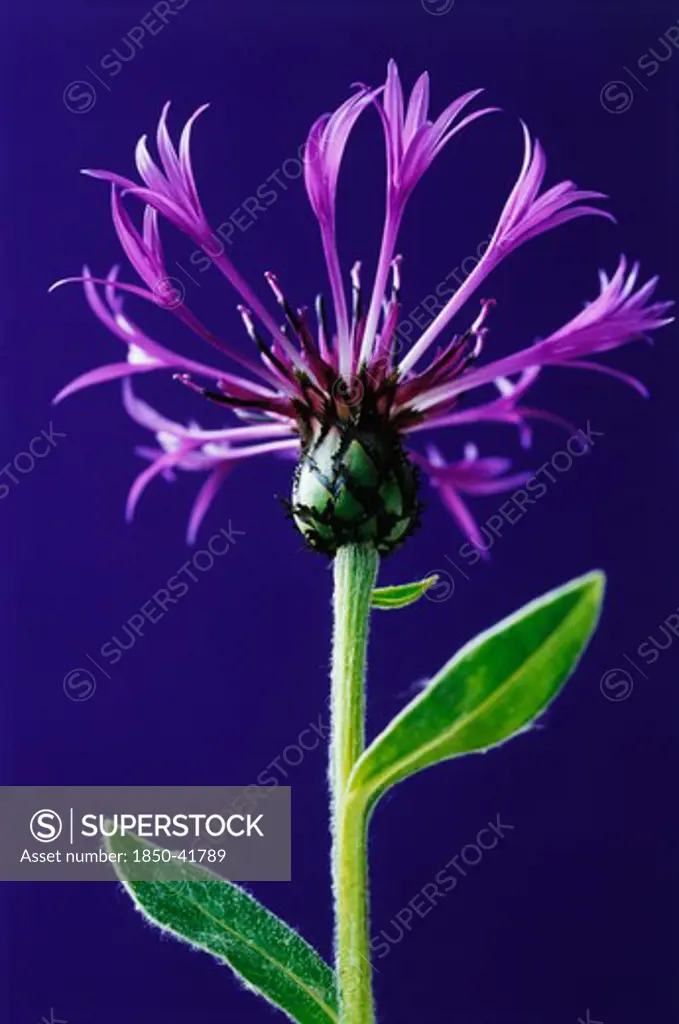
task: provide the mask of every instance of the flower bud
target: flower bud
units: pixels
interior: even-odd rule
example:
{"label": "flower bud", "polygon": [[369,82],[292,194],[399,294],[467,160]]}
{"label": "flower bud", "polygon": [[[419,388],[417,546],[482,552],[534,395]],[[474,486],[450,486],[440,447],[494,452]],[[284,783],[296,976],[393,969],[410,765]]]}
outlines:
{"label": "flower bud", "polygon": [[420,506],[417,497],[417,472],[404,453],[397,432],[382,422],[375,431],[350,422],[322,426],[318,424],[304,448],[295,476],[291,509],[294,522],[312,548],[333,557],[339,547],[349,544],[370,543],[382,554],[390,553],[418,526]]}

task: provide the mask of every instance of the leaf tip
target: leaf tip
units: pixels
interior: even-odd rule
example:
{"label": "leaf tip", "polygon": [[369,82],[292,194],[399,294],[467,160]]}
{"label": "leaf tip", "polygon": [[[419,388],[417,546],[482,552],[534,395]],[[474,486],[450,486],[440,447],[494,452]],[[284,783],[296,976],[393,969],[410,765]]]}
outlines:
{"label": "leaf tip", "polygon": [[574,584],[582,588],[587,588],[591,593],[597,606],[601,606],[605,594],[607,583],[607,579],[605,571],[601,569],[594,569],[585,574],[578,579],[574,581]]}
{"label": "leaf tip", "polygon": [[597,606],[601,605],[606,590],[607,578],[604,570],[596,568],[570,580],[549,593],[546,597],[558,597],[563,595],[577,593],[586,594],[592,598]]}

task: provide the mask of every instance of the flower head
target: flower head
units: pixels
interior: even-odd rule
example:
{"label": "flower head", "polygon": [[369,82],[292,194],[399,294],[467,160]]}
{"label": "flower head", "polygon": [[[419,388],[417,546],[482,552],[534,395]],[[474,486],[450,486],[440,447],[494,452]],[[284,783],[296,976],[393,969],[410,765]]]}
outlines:
{"label": "flower head", "polygon": [[[639,382],[589,358],[641,337],[669,322],[669,303],[654,301],[655,278],[639,286],[637,265],[630,272],[623,257],[613,277],[600,274],[600,295],[562,327],[518,352],[484,364],[482,358],[493,301],[482,298],[454,333],[448,326],[495,267],[514,249],[552,228],[585,215],[611,216],[590,202],[604,197],[564,181],[544,191],[545,154],[524,125],[524,161],[483,257],[400,362],[398,334],[402,261],[395,251],[398,230],[411,190],[450,139],[469,124],[497,108],[484,108],[462,116],[480,91],[466,93],[429,121],[429,76],[420,75],[406,105],[396,65],[391,61],[384,86],[372,90],[362,85],[333,113],[316,120],[309,134],[305,155],[305,184],[319,226],[333,300],[332,316],[318,297],[314,316],[289,301],[276,274],[264,274],[279,314],[275,318],[222,252],[210,253],[212,232],[199,199],[190,158],[190,130],[202,107],[188,121],[176,150],[167,131],[167,107],[163,110],[156,137],[160,163],[153,162],[144,137],[137,146],[137,168],[143,183],[107,171],[88,172],[111,183],[113,223],[125,254],[144,285],[121,283],[116,267],[103,279],[84,269],[81,278],[91,310],[126,347],[126,358],[85,373],[63,389],[58,398],[106,380],[123,379],[123,401],[129,416],[155,436],[155,446],[137,449],[148,464],[134,482],[127,505],[130,516],[147,485],[158,476],[173,480],[177,470],[207,474],[190,515],[190,542],[230,470],[242,459],[269,453],[299,456],[290,506],[291,517],[312,548],[331,554],[344,544],[367,541],[386,554],[401,542],[419,523],[418,477],[426,475],[467,536],[480,545],[480,534],[463,496],[489,495],[525,481],[506,458],[483,457],[467,442],[462,460],[448,462],[432,444],[422,454],[410,449],[410,438],[423,431],[493,422],[517,426],[523,446],[531,443],[531,419],[564,423],[558,417],[525,404],[525,396],[546,366],[598,369],[642,388]],[[376,106],[385,132],[387,188],[383,239],[369,302],[365,304],[359,262],[351,270],[349,299],[337,249],[335,197],[342,156],[359,115]],[[161,216],[204,248],[240,296],[239,312],[255,352],[249,356],[205,327],[179,298],[158,285],[167,279],[159,228]],[[184,426],[159,414],[134,393],[131,378],[157,370],[171,371],[176,379],[221,407],[232,421],[219,430],[204,430],[194,423]],[[125,292],[168,310],[236,366],[226,369],[183,357],[150,337],[123,310]],[[128,193],[143,202],[143,225],[137,230],[124,204]],[[465,405],[462,398],[480,386],[495,392],[478,405]]]}

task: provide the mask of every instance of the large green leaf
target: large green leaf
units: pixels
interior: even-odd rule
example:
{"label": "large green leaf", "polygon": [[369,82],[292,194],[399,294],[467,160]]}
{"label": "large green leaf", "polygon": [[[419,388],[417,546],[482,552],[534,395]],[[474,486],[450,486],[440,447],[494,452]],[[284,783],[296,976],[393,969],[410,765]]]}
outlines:
{"label": "large green leaf", "polygon": [[[170,866],[154,865],[154,881],[130,881],[123,862],[114,865],[137,907],[151,922],[194,946],[210,952],[230,966],[248,987],[267,999],[299,1024],[328,1024],[339,1020],[334,976],[330,968],[302,937],[241,888],[196,865],[173,861]],[[107,847],[112,852],[126,854],[127,864],[133,863],[134,851],[159,849],[133,835],[117,836],[107,838]],[[163,880],[164,869],[170,878]]]}
{"label": "large green leaf", "polygon": [[439,576],[433,575],[422,580],[404,584],[373,589],[371,602],[373,607],[384,609],[396,609],[404,607],[416,602],[425,595],[427,590],[436,584]]}
{"label": "large green leaf", "polygon": [[394,783],[442,760],[492,747],[523,731],[551,702],[569,677],[598,622],[606,577],[596,570],[540,597],[465,645],[424,689],[371,744],[357,762],[349,784],[353,798],[370,806]]}

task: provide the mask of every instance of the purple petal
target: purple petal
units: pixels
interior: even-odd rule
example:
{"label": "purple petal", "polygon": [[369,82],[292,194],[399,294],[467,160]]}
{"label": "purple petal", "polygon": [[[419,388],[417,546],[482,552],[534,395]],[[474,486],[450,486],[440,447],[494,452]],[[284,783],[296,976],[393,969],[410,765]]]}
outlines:
{"label": "purple petal", "polygon": [[443,504],[456,520],[463,532],[480,552],[485,559],[489,557],[483,546],[483,540],[478,526],[472,514],[454,487],[446,484],[438,488]]}
{"label": "purple petal", "polygon": [[407,148],[415,133],[423,126],[427,119],[429,103],[429,74],[425,71],[418,78],[411,92],[404,126],[403,137],[404,146]]}
{"label": "purple petal", "polygon": [[479,88],[468,92],[457,98],[446,107],[433,124],[431,128],[431,136],[433,145],[436,145],[444,135],[460,112],[479,95],[485,90]]}
{"label": "purple petal", "polygon": [[590,361],[581,360],[552,364],[568,368],[583,369],[602,373],[618,380],[634,389],[644,398],[648,398],[651,395],[645,385],[638,379],[615,368]]}
{"label": "purple petal", "polygon": [[123,189],[136,188],[138,184],[131,179],[113,172],[99,169],[82,169],[81,173],[86,176],[99,180],[103,180],[115,185],[121,186]]}
{"label": "purple petal", "polygon": [[163,368],[162,364],[153,365],[149,364],[132,364],[125,362],[101,366],[78,376],[59,391],[52,401],[55,405],[76,392],[101,383],[128,377],[134,374],[144,373]]}
{"label": "purple petal", "polygon": [[148,188],[161,193],[165,192],[167,188],[167,183],[162,173],[153,160],[150,155],[147,144],[147,135],[142,135],[138,141],[135,153],[135,161],[138,173]]}
{"label": "purple petal", "polygon": [[[621,260],[616,273],[610,281],[603,275],[600,295],[574,318],[548,337],[519,352],[462,375],[457,381],[433,389],[425,396],[420,396],[414,400],[414,406],[422,411],[447,401],[462,393],[491,382],[496,378],[511,376],[532,367],[569,364],[573,365],[581,358],[626,344],[670,322],[672,318],[665,317],[667,303],[643,304],[650,297],[655,286],[655,280],[646,283],[636,292],[631,291],[629,278],[625,276],[626,262]],[[635,283],[636,275],[634,267],[630,275]],[[638,381],[631,386],[640,387]]]}
{"label": "purple petal", "polygon": [[178,425],[160,414],[147,403],[135,395],[128,375],[123,382],[123,407],[131,418],[137,423],[155,433],[163,432],[176,433],[181,429]]}
{"label": "purple petal", "polygon": [[403,92],[397,66],[393,59],[388,62],[388,67],[383,99],[384,111],[389,128],[389,138],[394,166],[398,166],[402,158],[403,148],[404,105]]}
{"label": "purple petal", "polygon": [[179,145],[179,160],[185,187],[188,195],[194,204],[197,214],[201,210],[192,167],[190,151],[191,135],[194,124],[204,111],[208,109],[209,104],[203,104],[194,112],[186,123],[181,133]]}
{"label": "purple petal", "polygon": [[184,181],[181,171],[179,160],[167,128],[167,120],[171,102],[167,102],[163,107],[157,128],[156,141],[158,151],[170,189],[178,195],[184,193]]}
{"label": "purple petal", "polygon": [[142,234],[144,246],[151,254],[153,259],[158,266],[164,266],[164,258],[162,245],[160,237],[158,221],[158,211],[149,206],[144,207],[143,230]]}
{"label": "purple petal", "polygon": [[126,504],[126,518],[128,522],[132,520],[139,501],[145,490],[155,477],[164,473],[166,469],[176,464],[181,457],[182,451],[167,453],[162,453],[150,466],[145,469],[135,478],[129,492]]}
{"label": "purple petal", "polygon": [[162,266],[153,258],[153,253],[145,243],[122,204],[116,187],[112,185],[111,200],[111,209],[113,222],[116,233],[123,249],[133,267],[155,295],[159,281],[167,276]]}
{"label": "purple petal", "polygon": [[225,462],[218,465],[214,468],[200,489],[193,506],[190,515],[187,533],[187,544],[194,545],[200,527],[209,508],[222,485],[233,468],[231,464]]}

